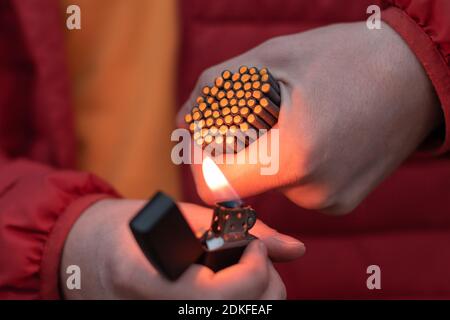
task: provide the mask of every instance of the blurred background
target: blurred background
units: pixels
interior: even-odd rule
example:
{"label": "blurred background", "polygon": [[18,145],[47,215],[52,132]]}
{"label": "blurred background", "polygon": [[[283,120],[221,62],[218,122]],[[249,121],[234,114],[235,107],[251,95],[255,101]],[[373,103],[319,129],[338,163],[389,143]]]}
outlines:
{"label": "blurred background", "polygon": [[[59,2],[62,31],[64,35],[66,61],[70,77],[71,108],[75,119],[76,149],[76,168],[96,173],[110,183],[124,196],[134,198],[147,198],[157,190],[163,190],[178,199],[200,203],[188,166],[179,167],[172,165],[170,135],[175,126],[175,115],[192,90],[199,75],[206,68],[243,52],[274,36],[290,34],[333,23],[367,20],[366,10],[369,5],[381,3],[374,0],[319,0],[315,1],[293,0],[54,0]],[[295,262],[276,266],[287,286],[289,298],[433,298],[448,297],[450,285],[450,253],[447,248],[449,215],[441,210],[449,200],[436,196],[436,191],[446,187],[440,179],[423,179],[448,175],[448,164],[438,159],[429,163],[415,159],[406,163],[379,187],[351,214],[341,217],[327,216],[297,207],[275,191],[248,200],[267,224],[304,241],[307,248],[306,256]],[[74,4],[81,8],[81,30],[66,30],[66,6]],[[373,264],[380,265],[382,273],[382,290],[368,290],[366,268]],[[409,194],[422,194],[412,200]],[[408,191],[403,187],[407,181]]]}
{"label": "blurred background", "polygon": [[146,198],[160,188],[178,199],[180,196],[179,172],[170,159],[170,135],[175,125],[174,121],[177,101],[177,61],[180,38],[178,4],[176,0],[130,1],[110,0],[61,0],[61,17],[65,23],[67,6],[75,4],[81,8],[81,30],[65,30],[66,46],[75,114],[79,169],[92,171],[112,184],[126,197]]}

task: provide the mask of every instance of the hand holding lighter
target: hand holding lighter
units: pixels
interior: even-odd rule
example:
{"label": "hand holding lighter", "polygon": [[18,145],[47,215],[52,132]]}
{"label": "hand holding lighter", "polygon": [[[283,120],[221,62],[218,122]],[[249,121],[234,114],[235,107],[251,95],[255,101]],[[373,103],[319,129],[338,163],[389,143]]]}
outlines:
{"label": "hand holding lighter", "polygon": [[162,192],[158,192],[137,214],[130,222],[130,228],[138,244],[147,258],[159,272],[171,280],[175,280],[192,264],[197,263],[205,265],[215,272],[238,262],[248,243],[256,237],[248,233],[256,221],[256,213],[250,206],[245,206],[239,201],[232,201],[216,204],[210,229],[198,240],[174,201]]}

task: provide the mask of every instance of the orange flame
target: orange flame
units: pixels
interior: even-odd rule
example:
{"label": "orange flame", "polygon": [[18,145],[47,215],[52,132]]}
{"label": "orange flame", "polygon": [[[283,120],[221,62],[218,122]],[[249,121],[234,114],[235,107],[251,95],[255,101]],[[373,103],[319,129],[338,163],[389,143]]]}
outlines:
{"label": "orange flame", "polygon": [[207,157],[203,160],[202,167],[203,176],[207,185],[214,195],[216,199],[215,200],[219,202],[222,201],[234,200],[238,200],[239,197],[230,184],[222,172],[216,164],[211,158]]}

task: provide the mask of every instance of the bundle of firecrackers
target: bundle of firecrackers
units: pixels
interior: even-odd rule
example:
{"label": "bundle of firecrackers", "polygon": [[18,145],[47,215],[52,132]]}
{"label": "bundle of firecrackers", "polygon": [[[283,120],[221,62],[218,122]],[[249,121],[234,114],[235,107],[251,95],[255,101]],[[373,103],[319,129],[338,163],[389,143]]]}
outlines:
{"label": "bundle of firecrackers", "polygon": [[185,115],[184,120],[188,126],[195,144],[204,150],[208,150],[214,155],[225,153],[236,153],[247,146],[274,126],[278,120],[281,102],[281,97],[279,84],[266,68],[258,69],[254,67],[241,66],[236,73],[226,70],[214,80],[214,84],[202,87],[200,94],[190,112]]}

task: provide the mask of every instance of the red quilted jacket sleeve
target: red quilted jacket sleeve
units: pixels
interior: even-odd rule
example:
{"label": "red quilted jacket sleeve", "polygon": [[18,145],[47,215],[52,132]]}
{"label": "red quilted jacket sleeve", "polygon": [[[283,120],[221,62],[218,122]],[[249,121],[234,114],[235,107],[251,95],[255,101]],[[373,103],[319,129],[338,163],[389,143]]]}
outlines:
{"label": "red quilted jacket sleeve", "polygon": [[450,151],[450,1],[446,0],[386,0],[384,3],[384,10],[380,17],[400,34],[408,44],[422,64],[433,84],[441,104],[445,119],[446,128],[444,142],[438,150],[438,154]]}
{"label": "red quilted jacket sleeve", "polygon": [[114,190],[99,179],[87,173],[71,171],[65,168],[72,168],[75,158],[75,142],[66,70],[64,60],[63,31],[64,23],[61,19],[57,1],[51,0],[1,0],[0,5],[0,299],[51,299],[59,297],[58,282],[60,259],[66,237],[75,221],[86,208],[99,199],[117,196]]}
{"label": "red quilted jacket sleeve", "polygon": [[55,170],[47,166],[26,160],[7,161],[0,156],[0,299],[52,299],[59,298],[58,284],[59,266],[64,242],[71,227],[83,210],[99,199],[116,196],[115,192],[106,184],[97,178],[89,174],[65,170]]}

